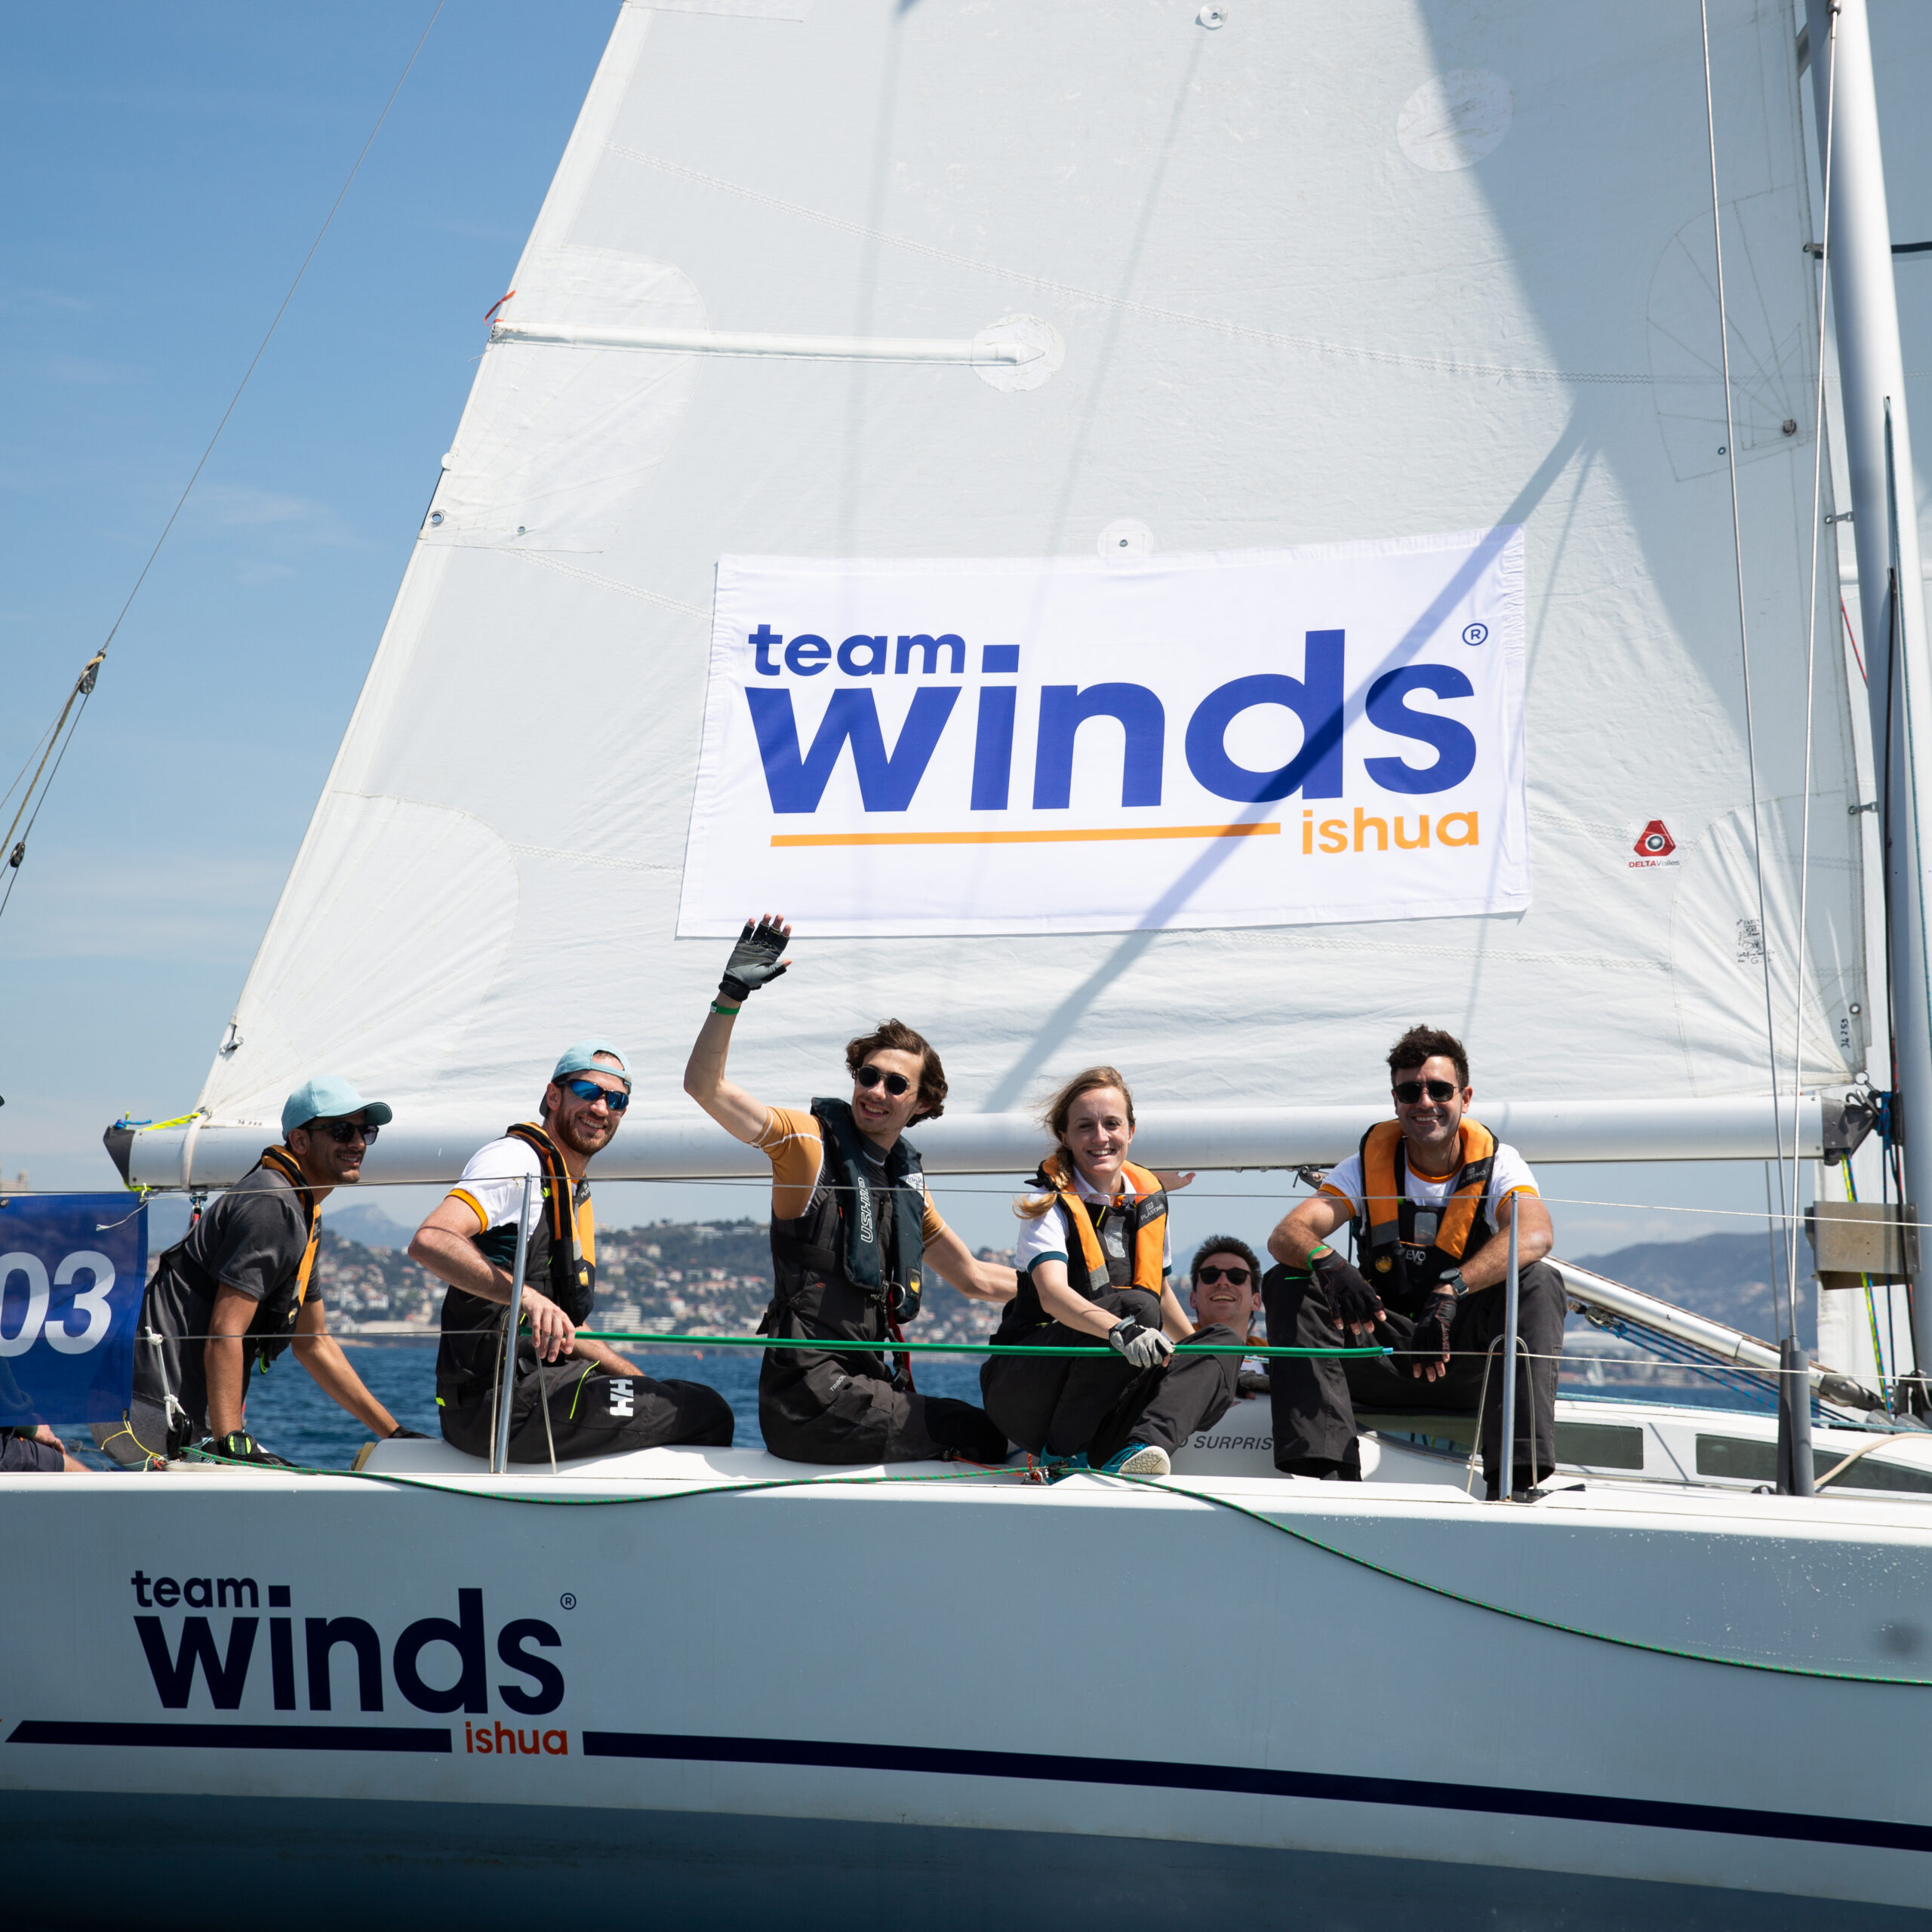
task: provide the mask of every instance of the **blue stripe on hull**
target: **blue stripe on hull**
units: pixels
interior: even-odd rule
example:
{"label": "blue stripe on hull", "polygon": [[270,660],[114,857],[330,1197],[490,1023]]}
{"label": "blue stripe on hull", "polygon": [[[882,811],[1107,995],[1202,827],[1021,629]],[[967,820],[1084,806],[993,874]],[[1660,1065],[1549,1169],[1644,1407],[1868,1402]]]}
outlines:
{"label": "blue stripe on hull", "polygon": [[1932,1827],[1903,1823],[1472,1784],[1154,1761],[836,1742],[586,1731],[581,1740],[583,1755],[860,1769],[1210,1791],[1570,1820],[1923,1852],[1932,1851]]}
{"label": "blue stripe on hull", "polygon": [[1793,1897],[1497,1868],[1167,1841],[691,1813],[524,1807],[12,1792],[0,1806],[0,1869],[6,1872],[7,1924],[21,1932],[204,1932],[248,1900],[243,1916],[287,1932],[423,1932],[426,1926],[460,1925],[465,1932],[525,1932],[589,1910],[614,1924],[735,1932],[855,1932],[908,1923],[925,1932],[1171,1932],[1192,1925],[1292,1927],[1304,1932],[1730,1932],[1746,1924],[1755,1932],[1927,1932],[1932,1914]]}

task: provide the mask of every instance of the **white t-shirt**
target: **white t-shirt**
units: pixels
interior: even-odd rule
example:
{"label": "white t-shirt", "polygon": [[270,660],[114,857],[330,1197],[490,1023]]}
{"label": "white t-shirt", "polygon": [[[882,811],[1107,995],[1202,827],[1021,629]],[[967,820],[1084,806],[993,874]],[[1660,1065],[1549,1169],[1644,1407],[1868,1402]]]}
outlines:
{"label": "white t-shirt", "polygon": [[[1067,1262],[1067,1232],[1062,1211],[1056,1205],[1034,1220],[1023,1220],[1015,1250],[1015,1267],[1023,1275],[1028,1272],[1035,1263],[1045,1259]],[[1102,1201],[1109,1198],[1090,1185],[1076,1168],[1074,1171],[1074,1189],[1078,1198],[1087,1201]],[[1171,1273],[1171,1223],[1164,1224],[1163,1278]],[[1121,1188],[1128,1199],[1137,1198],[1131,1181],[1124,1174],[1121,1177]]]}
{"label": "white t-shirt", "polygon": [[[530,1210],[525,1223],[525,1237],[543,1224],[544,1212],[540,1165],[536,1150],[521,1138],[506,1136],[485,1144],[470,1158],[451,1196],[465,1201],[482,1223],[479,1234],[494,1228],[514,1225],[523,1202],[525,1177],[537,1177],[537,1183],[530,1189]],[[586,1260],[595,1260],[589,1183],[580,1180],[574,1190],[580,1254]]]}
{"label": "white t-shirt", "polygon": [[[1507,1195],[1518,1192],[1535,1193],[1538,1192],[1532,1171],[1515,1148],[1499,1142],[1496,1146],[1491,1180],[1484,1196],[1485,1217],[1494,1228],[1499,1204]],[[1454,1193],[1456,1175],[1438,1179],[1417,1173],[1407,1164],[1405,1145],[1396,1184],[1406,1197],[1423,1206],[1440,1208]],[[1331,1171],[1320,1191],[1343,1196],[1358,1215],[1361,1212],[1364,1186],[1361,1155],[1358,1152]]]}

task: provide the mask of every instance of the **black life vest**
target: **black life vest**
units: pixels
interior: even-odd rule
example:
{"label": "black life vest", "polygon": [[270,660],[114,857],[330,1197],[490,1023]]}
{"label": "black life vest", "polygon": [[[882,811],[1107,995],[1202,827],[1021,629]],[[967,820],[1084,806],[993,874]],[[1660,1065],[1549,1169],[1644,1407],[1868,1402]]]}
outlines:
{"label": "black life vest", "polygon": [[[903,1137],[896,1143],[877,1180],[847,1102],[822,1097],[811,1103],[825,1144],[825,1183],[801,1216],[771,1223],[775,1293],[758,1332],[780,1337],[890,1343],[893,1324],[910,1321],[919,1310],[925,1201],[920,1155]],[[808,1350],[785,1350],[765,1357],[765,1374],[799,1380],[821,1359]],[[851,1373],[888,1377],[884,1357],[841,1352],[837,1359]]]}
{"label": "black life vest", "polygon": [[1497,1142],[1487,1128],[1466,1117],[1460,1126],[1462,1161],[1447,1199],[1438,1207],[1426,1206],[1403,1192],[1401,1178],[1407,1173],[1401,1124],[1394,1120],[1376,1124],[1362,1137],[1363,1208],[1355,1220],[1358,1251],[1365,1276],[1398,1312],[1408,1312],[1448,1271],[1491,1239],[1495,1230],[1487,1214],[1486,1196],[1494,1173]]}
{"label": "black life vest", "polygon": [[[588,1323],[595,1302],[595,1258],[583,1251],[578,1238],[579,1192],[552,1138],[540,1123],[521,1121],[506,1128],[504,1137],[519,1140],[531,1148],[538,1161],[543,1213],[531,1232],[525,1264],[525,1284],[539,1286],[577,1326]],[[485,1393],[496,1380],[507,1308],[452,1286],[445,1289],[436,1372],[438,1389]],[[520,1227],[515,1219],[477,1235],[475,1244],[484,1257],[514,1275]],[[517,1373],[525,1373],[535,1364],[534,1349],[527,1339],[519,1346]]]}

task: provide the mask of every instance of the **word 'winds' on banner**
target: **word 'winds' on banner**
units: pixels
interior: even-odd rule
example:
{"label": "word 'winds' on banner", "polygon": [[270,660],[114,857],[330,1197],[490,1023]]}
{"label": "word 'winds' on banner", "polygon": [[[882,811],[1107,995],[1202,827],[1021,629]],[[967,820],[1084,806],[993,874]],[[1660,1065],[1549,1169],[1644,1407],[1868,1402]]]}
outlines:
{"label": "word 'winds' on banner", "polygon": [[718,563],[706,712],[678,929],[681,937],[735,934],[748,911],[779,907],[818,936],[1082,932],[1352,921],[1518,911],[1529,903],[1522,738],[1523,533],[1511,528],[1438,537],[1154,559],[868,561],[725,558]]}

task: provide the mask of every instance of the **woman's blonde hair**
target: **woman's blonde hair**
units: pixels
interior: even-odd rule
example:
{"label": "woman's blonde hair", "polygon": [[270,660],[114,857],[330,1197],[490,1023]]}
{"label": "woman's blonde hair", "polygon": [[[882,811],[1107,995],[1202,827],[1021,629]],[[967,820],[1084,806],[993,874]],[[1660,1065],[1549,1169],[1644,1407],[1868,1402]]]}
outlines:
{"label": "woman's blonde hair", "polygon": [[[1136,1124],[1131,1091],[1121,1072],[1111,1066],[1097,1064],[1075,1075],[1048,1099],[1038,1117],[1058,1147],[1063,1147],[1074,1103],[1087,1093],[1106,1089],[1118,1089],[1124,1100],[1130,1128]],[[1029,1220],[1041,1218],[1054,1204],[1054,1196],[1049,1195],[1022,1197],[1014,1204],[1017,1216]]]}

